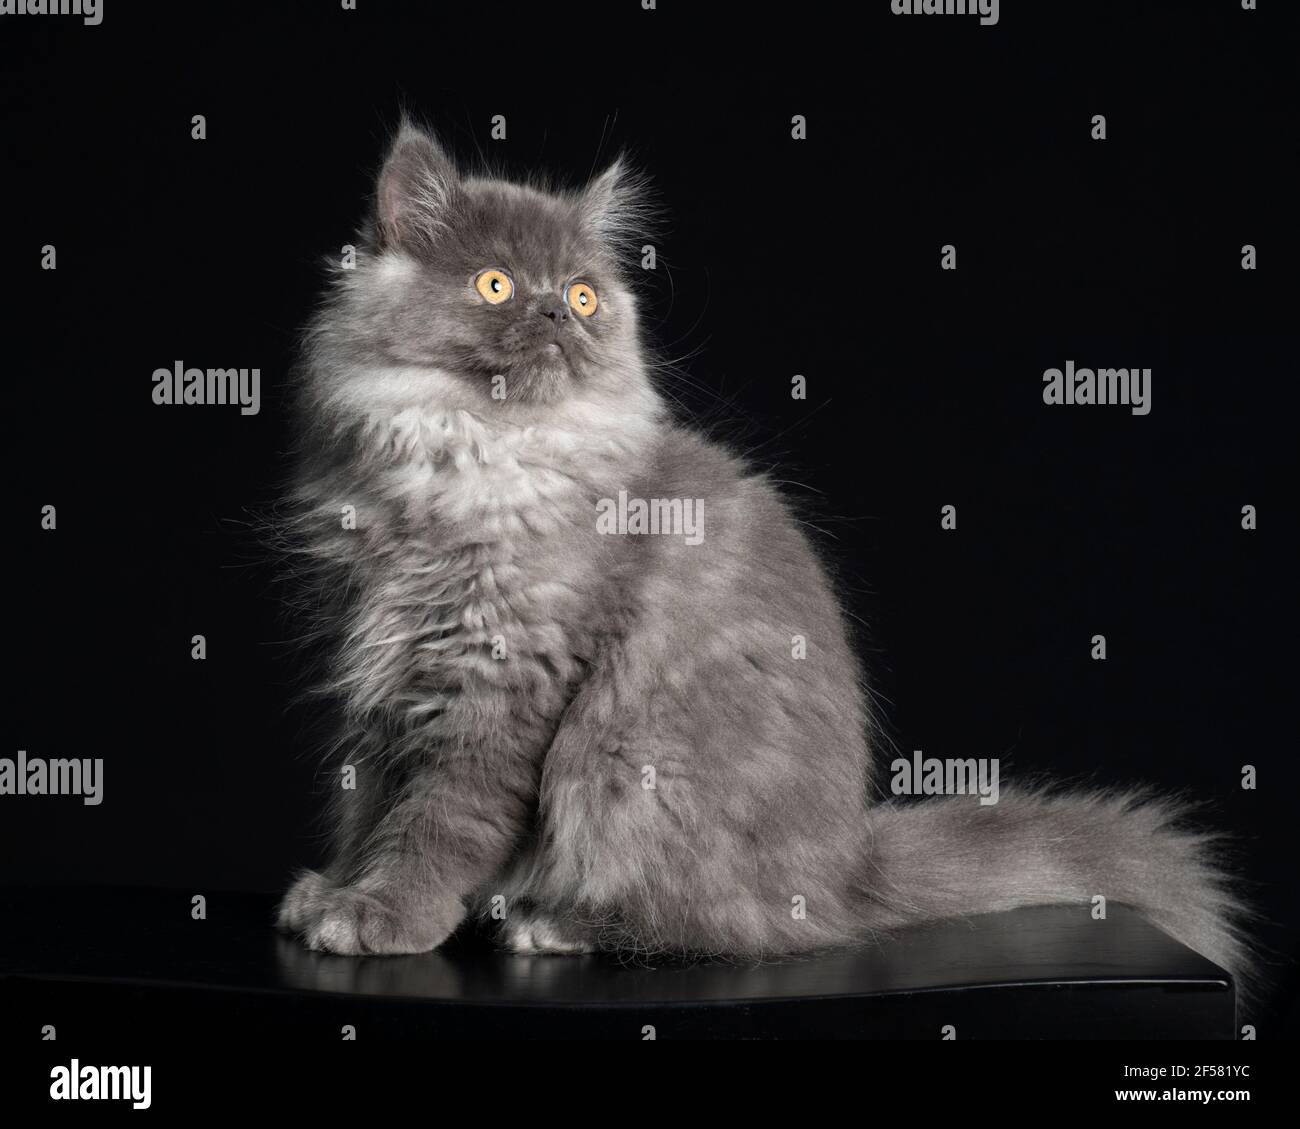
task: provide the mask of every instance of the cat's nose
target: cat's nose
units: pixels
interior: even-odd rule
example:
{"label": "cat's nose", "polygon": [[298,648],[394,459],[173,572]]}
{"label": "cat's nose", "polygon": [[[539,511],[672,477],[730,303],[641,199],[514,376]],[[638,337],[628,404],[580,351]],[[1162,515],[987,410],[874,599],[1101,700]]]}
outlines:
{"label": "cat's nose", "polygon": [[544,308],[539,311],[542,315],[552,320],[554,326],[558,326],[562,322],[567,320],[570,315],[566,306],[562,304],[558,304],[548,308]]}

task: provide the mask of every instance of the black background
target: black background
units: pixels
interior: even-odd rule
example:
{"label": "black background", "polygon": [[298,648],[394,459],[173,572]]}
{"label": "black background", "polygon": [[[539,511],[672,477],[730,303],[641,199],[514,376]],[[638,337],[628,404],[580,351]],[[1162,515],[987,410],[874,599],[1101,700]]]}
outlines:
{"label": "black background", "polygon": [[[104,757],[105,800],[5,798],[0,879],[274,890],[317,852],[310,710],[291,706],[297,667],[282,593],[252,531],[285,469],[284,377],[323,278],[320,262],[350,240],[401,106],[432,122],[463,160],[579,181],[624,148],[652,175],[665,215],[657,271],[646,276],[643,319],[682,409],[786,479],[819,529],[856,618],[890,738],[905,752],[1002,758],[1004,782],[1042,773],[1106,784],[1148,782],[1211,803],[1210,819],[1235,833],[1274,963],[1260,1024],[1280,1023],[1294,994],[1296,772],[1292,700],[1295,635],[1295,98],[1281,5],[1005,2],[995,28],[966,17],[891,17],[887,0],[837,7],[608,2],[522,6],[320,2],[164,5],[107,0],[103,26],[38,16],[0,20],[4,309],[11,528],[9,734],[3,755]],[[1080,365],[1153,368],[1153,411],[1043,405],[1041,373],[1070,359]],[[151,372],[180,360],[199,367],[260,367],[263,411],[153,405]],[[959,270],[939,270],[942,244],[956,244]],[[958,506],[958,531],[940,531],[942,505]],[[790,139],[791,115],[807,115],[808,141]],[[58,531],[39,530],[44,504],[58,506]],[[1259,270],[1239,269],[1246,242],[1259,247]],[[1108,140],[1090,140],[1092,114],[1107,115]],[[1107,661],[1089,659],[1093,633],[1108,638]],[[790,399],[791,375],[807,376],[808,400]],[[1258,507],[1258,531],[1241,530],[1242,505]],[[207,116],[208,140],[191,140],[191,115]],[[194,633],[207,635],[207,661],[189,658]],[[1241,790],[1242,765],[1258,767],[1259,789]],[[45,243],[57,245],[58,270],[39,269]],[[488,137],[496,113],[507,115],[508,141]]]}

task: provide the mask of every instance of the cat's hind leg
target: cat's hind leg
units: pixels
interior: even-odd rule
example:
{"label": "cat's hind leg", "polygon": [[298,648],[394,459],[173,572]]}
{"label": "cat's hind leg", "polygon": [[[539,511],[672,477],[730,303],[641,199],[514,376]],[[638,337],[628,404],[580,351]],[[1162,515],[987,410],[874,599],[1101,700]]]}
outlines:
{"label": "cat's hind leg", "polygon": [[591,953],[598,950],[597,938],[594,931],[575,921],[534,907],[515,909],[501,925],[497,938],[499,944],[509,951],[519,954],[552,954],[575,955]]}
{"label": "cat's hind leg", "polygon": [[[609,654],[569,707],[545,761],[539,808],[543,829],[536,892],[540,904],[571,905],[587,920],[615,922],[601,932],[601,946],[650,954],[688,953],[768,958],[851,942],[861,933],[857,880],[867,853],[866,784],[856,710],[785,675],[780,659],[761,649],[695,660],[679,675],[647,660],[654,649],[635,640]],[[746,668],[770,673],[766,679],[746,677]]]}

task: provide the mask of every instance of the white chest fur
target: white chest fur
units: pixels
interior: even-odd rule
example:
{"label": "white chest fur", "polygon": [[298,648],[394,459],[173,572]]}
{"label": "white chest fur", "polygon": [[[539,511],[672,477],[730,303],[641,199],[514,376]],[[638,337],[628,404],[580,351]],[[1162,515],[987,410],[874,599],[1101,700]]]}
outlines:
{"label": "white chest fur", "polygon": [[409,517],[427,515],[452,526],[472,525],[477,536],[487,538],[543,531],[558,504],[583,492],[583,479],[605,462],[589,440],[570,429],[493,423],[464,410],[433,412],[411,409],[372,422],[366,437],[383,451],[382,492],[407,507]]}
{"label": "white chest fur", "polygon": [[372,471],[366,487],[379,511],[388,515],[373,542],[345,650],[351,661],[349,695],[360,709],[399,707],[408,718],[434,718],[469,688],[534,687],[544,694],[573,675],[575,646],[601,566],[590,551],[596,520],[595,498],[616,466],[621,447],[569,428],[496,424],[464,410],[433,412],[412,409],[370,420],[366,433]]}

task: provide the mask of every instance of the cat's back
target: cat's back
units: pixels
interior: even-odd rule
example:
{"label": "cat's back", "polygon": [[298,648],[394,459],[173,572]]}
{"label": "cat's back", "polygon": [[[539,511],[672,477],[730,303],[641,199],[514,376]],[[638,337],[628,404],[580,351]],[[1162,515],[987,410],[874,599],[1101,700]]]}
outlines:
{"label": "cat's back", "polygon": [[660,556],[664,566],[676,571],[682,584],[715,597],[741,600],[751,617],[765,609],[780,609],[783,617],[816,627],[824,637],[842,635],[839,606],[820,549],[806,533],[807,526],[798,514],[799,501],[786,495],[770,476],[720,442],[685,426],[666,426],[646,471],[645,492],[681,502],[697,516],[695,538],[661,539]]}

